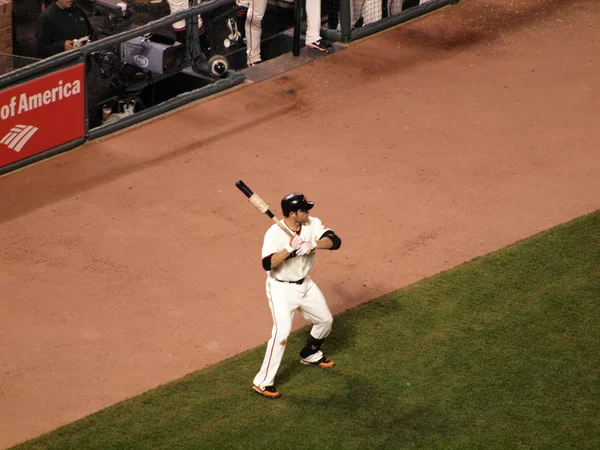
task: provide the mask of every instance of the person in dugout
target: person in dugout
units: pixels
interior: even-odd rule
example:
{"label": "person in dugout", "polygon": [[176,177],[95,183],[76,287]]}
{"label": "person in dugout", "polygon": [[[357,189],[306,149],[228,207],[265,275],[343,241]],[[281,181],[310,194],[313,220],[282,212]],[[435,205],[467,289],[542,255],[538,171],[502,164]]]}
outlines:
{"label": "person in dugout", "polygon": [[42,7],[43,11],[40,16],[36,34],[36,43],[39,56],[45,58],[80,46],[95,38],[95,31],[91,25],[87,16],[80,7],[74,4],[73,0],[57,0],[48,4],[48,0],[44,0],[45,7]]}

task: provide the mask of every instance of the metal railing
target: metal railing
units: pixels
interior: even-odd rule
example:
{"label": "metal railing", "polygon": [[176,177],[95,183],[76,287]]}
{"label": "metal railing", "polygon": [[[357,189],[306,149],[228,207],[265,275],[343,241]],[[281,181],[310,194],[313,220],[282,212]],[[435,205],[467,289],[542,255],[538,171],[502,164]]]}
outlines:
{"label": "metal railing", "polygon": [[[339,29],[321,28],[321,34],[325,39],[333,41],[350,42],[348,41],[359,39],[415,18],[434,11],[444,6],[451,4],[457,4],[461,0],[431,0],[419,5],[407,9],[399,13],[389,15],[374,23],[360,27],[354,28],[351,22],[351,0],[339,0]],[[334,12],[330,10],[330,15]]]}

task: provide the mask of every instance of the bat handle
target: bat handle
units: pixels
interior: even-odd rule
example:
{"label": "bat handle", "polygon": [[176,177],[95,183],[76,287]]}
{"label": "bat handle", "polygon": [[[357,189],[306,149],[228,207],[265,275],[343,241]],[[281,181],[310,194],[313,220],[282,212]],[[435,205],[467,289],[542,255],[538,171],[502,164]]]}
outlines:
{"label": "bat handle", "polygon": [[271,213],[271,215],[270,216],[274,223],[280,227],[288,236],[293,237],[296,235],[288,229]]}

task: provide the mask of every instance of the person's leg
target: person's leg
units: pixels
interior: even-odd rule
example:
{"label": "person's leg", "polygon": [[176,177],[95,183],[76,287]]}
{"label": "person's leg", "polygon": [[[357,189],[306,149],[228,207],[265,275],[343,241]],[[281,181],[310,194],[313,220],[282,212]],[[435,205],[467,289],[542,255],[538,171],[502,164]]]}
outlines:
{"label": "person's leg", "polygon": [[[179,42],[185,47],[187,46],[186,37],[186,24],[185,20],[180,20],[173,23],[172,26],[177,41]],[[170,14],[174,14],[181,11],[187,7],[187,1],[181,0],[168,0],[170,10]]]}
{"label": "person's leg", "polygon": [[235,20],[237,27],[238,32],[240,33],[243,39],[246,35],[245,26],[249,5],[249,0],[237,0],[236,2],[238,9],[236,12]]}
{"label": "person's leg", "polygon": [[362,7],[364,1],[367,1],[365,0],[351,0],[350,3],[350,22],[351,28],[354,28],[361,15]]}
{"label": "person's leg", "polygon": [[[187,47],[186,30],[186,20],[183,19],[171,24],[177,41],[183,44],[184,48]],[[199,41],[201,50],[207,57],[210,49],[207,37],[204,31],[203,21],[201,15],[198,15],[198,25]],[[168,0],[171,15],[189,8],[189,0]]]}
{"label": "person's leg", "polygon": [[257,63],[261,61],[261,55],[260,51],[261,47],[261,38],[262,30],[261,23],[265,13],[267,5],[267,0],[249,0],[248,9],[245,26],[245,33],[247,41],[247,61],[249,65]]}
{"label": "person's leg", "polygon": [[316,42],[321,39],[320,33],[321,21],[321,0],[306,0],[307,31],[306,32],[306,44],[311,44]]}
{"label": "person's leg", "polygon": [[382,19],[382,0],[365,0],[365,4],[363,10],[363,16],[365,25],[373,23],[378,21]]}
{"label": "person's leg", "polygon": [[253,384],[262,389],[269,386],[273,386],[275,377],[281,362],[286,346],[288,337],[291,330],[294,312],[297,307],[297,303],[298,293],[285,284],[272,280],[267,280],[266,289],[273,320],[273,325],[271,338],[268,342],[266,351],[261,368],[253,380]]}
{"label": "person's leg", "polygon": [[303,361],[309,363],[317,363],[324,358],[321,347],[325,339],[330,333],[332,328],[333,318],[325,299],[322,293],[316,284],[310,278],[304,283],[307,284],[305,294],[300,303],[300,310],[305,318],[313,324],[307,340],[306,346],[301,350],[300,355]]}

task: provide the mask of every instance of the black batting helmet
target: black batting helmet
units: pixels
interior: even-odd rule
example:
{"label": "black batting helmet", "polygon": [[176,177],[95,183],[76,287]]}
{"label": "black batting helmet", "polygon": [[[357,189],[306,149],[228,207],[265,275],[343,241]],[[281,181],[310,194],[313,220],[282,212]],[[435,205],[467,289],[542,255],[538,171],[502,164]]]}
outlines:
{"label": "black batting helmet", "polygon": [[283,215],[287,217],[291,212],[295,212],[300,210],[304,211],[308,211],[314,206],[314,202],[307,201],[304,195],[300,193],[292,193],[285,196],[281,201],[281,207]]}

